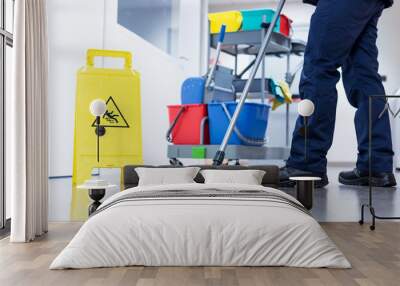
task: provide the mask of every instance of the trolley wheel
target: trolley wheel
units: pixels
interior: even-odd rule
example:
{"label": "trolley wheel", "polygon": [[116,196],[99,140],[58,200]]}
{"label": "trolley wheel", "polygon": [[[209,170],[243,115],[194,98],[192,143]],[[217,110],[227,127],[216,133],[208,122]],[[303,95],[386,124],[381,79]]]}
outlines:
{"label": "trolley wheel", "polygon": [[373,225],[371,225],[370,228],[371,231],[374,231],[375,230],[375,226]]}
{"label": "trolley wheel", "polygon": [[361,225],[363,225],[364,224],[363,220],[360,220],[357,222]]}
{"label": "trolley wheel", "polygon": [[240,166],[240,160],[238,159],[229,159],[227,165],[236,166]]}
{"label": "trolley wheel", "polygon": [[170,164],[170,165],[175,166],[183,166],[183,163],[177,159],[176,158],[172,158],[169,160]]}

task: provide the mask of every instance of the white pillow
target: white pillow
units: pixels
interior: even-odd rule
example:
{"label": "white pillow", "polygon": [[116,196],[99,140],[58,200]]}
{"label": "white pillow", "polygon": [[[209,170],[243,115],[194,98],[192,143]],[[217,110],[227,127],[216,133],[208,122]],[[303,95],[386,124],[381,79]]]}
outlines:
{"label": "white pillow", "polygon": [[215,183],[229,183],[238,184],[257,185],[261,185],[264,176],[266,172],[261,170],[215,170],[209,169],[211,170],[203,170],[199,173],[204,177],[206,184]]}
{"label": "white pillow", "polygon": [[151,168],[139,167],[134,169],[137,173],[139,178],[138,186],[159,185],[172,184],[176,184],[195,183],[194,180],[200,169],[199,167],[172,168]]}

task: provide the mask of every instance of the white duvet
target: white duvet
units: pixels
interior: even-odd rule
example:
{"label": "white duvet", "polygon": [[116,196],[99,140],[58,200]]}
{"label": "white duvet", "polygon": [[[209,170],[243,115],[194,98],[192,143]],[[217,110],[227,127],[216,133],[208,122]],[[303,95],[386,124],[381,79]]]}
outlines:
{"label": "white duvet", "polygon": [[[88,219],[68,245],[51,264],[50,269],[108,267],[135,265],[158,266],[278,266],[350,268],[350,264],[316,221],[309,215],[290,205],[260,199],[228,198],[170,198],[124,201],[112,205]],[[187,184],[175,185],[139,187],[126,190],[107,199],[100,208],[131,192],[178,190],[202,190],[206,188],[215,188],[219,190],[263,190],[277,194],[296,202],[292,197],[278,190],[259,186],[220,184]]]}

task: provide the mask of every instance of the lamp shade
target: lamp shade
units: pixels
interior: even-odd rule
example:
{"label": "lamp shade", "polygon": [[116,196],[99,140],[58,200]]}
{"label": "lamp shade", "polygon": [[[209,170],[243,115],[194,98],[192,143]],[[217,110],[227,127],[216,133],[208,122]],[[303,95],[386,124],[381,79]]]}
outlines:
{"label": "lamp shade", "polygon": [[301,116],[305,117],[309,117],[310,116],[314,113],[315,107],[312,101],[308,99],[303,99],[298,105],[298,112]]}
{"label": "lamp shade", "polygon": [[105,113],[107,108],[106,109],[106,104],[104,100],[98,99],[94,99],[90,104],[90,110],[91,114],[97,117],[97,116],[101,116]]}

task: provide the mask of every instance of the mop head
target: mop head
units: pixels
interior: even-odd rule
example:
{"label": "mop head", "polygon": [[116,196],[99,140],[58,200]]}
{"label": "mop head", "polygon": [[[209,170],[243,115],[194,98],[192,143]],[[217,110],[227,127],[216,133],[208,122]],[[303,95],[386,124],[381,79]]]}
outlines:
{"label": "mop head", "polygon": [[280,106],[286,103],[290,104],[291,102],[292,104],[292,94],[288,85],[285,81],[280,81],[277,86],[273,81],[269,81],[270,86],[270,90],[274,97],[271,101],[272,103],[272,110],[275,110]]}

